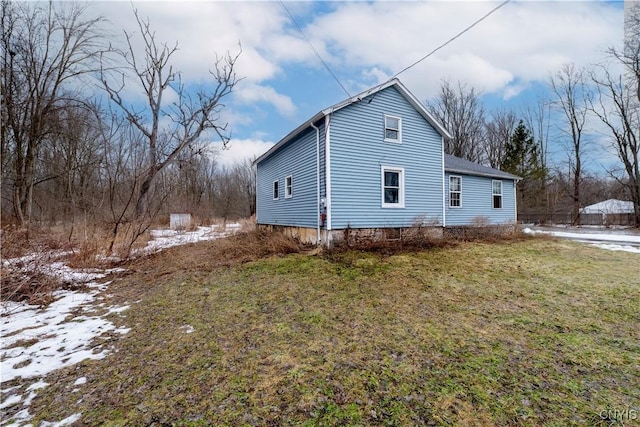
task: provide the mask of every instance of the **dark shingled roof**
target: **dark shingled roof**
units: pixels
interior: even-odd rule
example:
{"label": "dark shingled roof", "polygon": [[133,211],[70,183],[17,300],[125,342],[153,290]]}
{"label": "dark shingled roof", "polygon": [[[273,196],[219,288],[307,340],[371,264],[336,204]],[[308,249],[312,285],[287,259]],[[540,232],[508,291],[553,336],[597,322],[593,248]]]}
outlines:
{"label": "dark shingled roof", "polygon": [[446,154],[444,156],[444,164],[446,172],[451,172],[472,175],[484,176],[498,178],[518,180],[522,178],[517,176],[500,170],[485,166],[460,158]]}

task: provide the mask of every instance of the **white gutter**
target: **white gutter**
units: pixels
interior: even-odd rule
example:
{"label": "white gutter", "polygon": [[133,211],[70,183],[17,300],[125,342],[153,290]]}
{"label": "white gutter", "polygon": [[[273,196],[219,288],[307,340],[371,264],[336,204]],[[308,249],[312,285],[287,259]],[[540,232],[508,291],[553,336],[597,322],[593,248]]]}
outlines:
{"label": "white gutter", "polygon": [[310,125],[316,132],[316,185],[316,197],[317,201],[316,208],[317,209],[316,216],[317,223],[316,232],[317,233],[316,240],[316,246],[320,245],[320,225],[321,217],[320,194],[320,129],[311,122]]}
{"label": "white gutter", "polygon": [[332,208],[331,185],[331,173],[330,150],[330,121],[331,113],[325,116],[325,175],[326,197],[326,208],[327,212],[326,216],[327,242],[329,244],[331,243],[332,217]]}

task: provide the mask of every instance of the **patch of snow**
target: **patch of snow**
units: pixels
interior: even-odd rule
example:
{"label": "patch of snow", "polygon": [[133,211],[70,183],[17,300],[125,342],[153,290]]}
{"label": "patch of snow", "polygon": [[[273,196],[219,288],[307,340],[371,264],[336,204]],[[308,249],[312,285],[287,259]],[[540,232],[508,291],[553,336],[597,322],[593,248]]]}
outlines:
{"label": "patch of snow", "polygon": [[595,243],[591,246],[597,247],[603,249],[615,251],[622,251],[634,253],[640,253],[640,248],[635,247],[627,245],[608,244],[602,243]]}
{"label": "patch of snow", "polygon": [[[109,282],[96,283],[110,274],[126,271],[120,268],[107,270],[87,269],[72,269],[60,261],[70,252],[47,252],[2,261],[4,267],[22,271],[26,270],[43,273],[69,283],[84,284],[87,291],[82,292],[63,290],[54,293],[55,301],[45,308],[9,301],[0,303],[0,312],[2,316],[0,352],[0,385],[12,381],[20,381],[19,385],[2,389],[3,400],[0,405],[3,410],[0,425],[7,426],[25,426],[32,417],[28,410],[37,390],[49,385],[41,379],[52,371],[75,364],[86,359],[102,359],[112,350],[101,346],[90,347],[92,341],[106,333],[127,334],[131,328],[117,328],[106,316],[125,312],[129,306],[108,306],[104,301]],[[241,224],[232,223],[223,228],[217,225],[202,227],[190,232],[178,232],[174,230],[155,230],[150,233],[154,238],[140,253],[144,255],[174,246],[225,237],[238,231]],[[40,426],[65,426],[77,422],[82,416],[78,413],[57,422],[43,422]],[[73,386],[86,384],[86,377],[79,377]],[[194,329],[189,325],[183,325],[184,332],[192,333]],[[95,314],[98,308],[102,308],[103,315]],[[6,410],[12,411],[10,417]]]}
{"label": "patch of snow", "polygon": [[80,413],[76,413],[60,421],[56,422],[51,422],[43,421],[40,425],[40,427],[61,427],[71,425],[77,421],[81,418],[81,414]]}
{"label": "patch of snow", "polygon": [[241,229],[241,224],[237,223],[230,223],[225,226],[224,232],[218,230],[223,227],[216,224],[206,227],[198,227],[193,231],[159,230],[153,230],[149,232],[154,239],[148,242],[146,247],[136,252],[136,254],[147,254],[156,252],[170,247],[203,241],[226,237],[237,232]]}
{"label": "patch of snow", "polygon": [[13,394],[9,396],[1,403],[0,404],[0,409],[3,409],[14,405],[22,401],[22,395]]}
{"label": "patch of snow", "polygon": [[617,232],[613,230],[597,230],[600,232],[595,232],[592,230],[585,230],[573,228],[571,232],[552,230],[548,230],[532,229],[527,227],[522,230],[524,234],[544,234],[556,237],[569,239],[584,243],[588,243],[595,247],[603,249],[618,251],[624,251],[634,253],[640,253],[640,235],[634,234],[629,234],[625,232]]}
{"label": "patch of snow", "polygon": [[189,334],[193,332],[194,332],[194,330],[193,326],[189,325],[184,325],[179,328],[185,331],[185,333]]}
{"label": "patch of snow", "polygon": [[[109,349],[101,347],[91,347],[92,340],[108,332],[122,332],[123,328],[118,328],[103,315],[87,315],[95,310],[94,306],[101,297],[98,288],[89,292],[63,291],[54,292],[55,301],[45,308],[37,306],[8,302],[0,304],[3,316],[0,334],[3,338],[0,347],[0,383],[17,380],[21,383],[17,387],[15,397],[5,398],[2,404],[3,413],[7,408],[21,409],[10,416],[3,414],[3,425],[10,421],[16,426],[24,425],[31,417],[28,409],[38,390],[49,385],[41,379],[54,370],[73,365],[85,359],[100,359],[108,355]],[[107,312],[121,312],[126,307],[110,307]],[[76,280],[83,280],[83,275],[76,275]]]}

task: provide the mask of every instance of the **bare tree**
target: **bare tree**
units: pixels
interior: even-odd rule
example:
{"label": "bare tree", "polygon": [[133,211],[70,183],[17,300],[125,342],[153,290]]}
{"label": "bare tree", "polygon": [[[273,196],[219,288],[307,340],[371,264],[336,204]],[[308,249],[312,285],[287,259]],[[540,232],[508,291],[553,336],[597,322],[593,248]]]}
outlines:
{"label": "bare tree", "polygon": [[640,226],[640,166],[639,162],[640,146],[640,111],[637,101],[631,95],[631,91],[625,89],[622,76],[613,76],[606,67],[600,67],[598,76],[594,75],[593,79],[597,86],[596,98],[589,107],[609,130],[612,137],[612,141],[625,172],[623,177],[617,178],[625,185],[634,204],[636,226]]}
{"label": "bare tree", "polygon": [[491,120],[486,123],[485,138],[485,143],[483,144],[484,156],[489,165],[494,168],[499,168],[504,157],[506,144],[508,144],[517,124],[518,120],[513,112],[504,110],[498,110],[492,114]]}
{"label": "bare tree", "polygon": [[[212,132],[220,138],[225,146],[228,141],[227,124],[221,123],[220,114],[224,106],[222,100],[231,93],[238,81],[234,69],[235,63],[240,53],[234,56],[228,53],[223,58],[216,58],[215,69],[210,72],[216,82],[213,87],[203,87],[192,93],[183,85],[179,72],[174,70],[171,60],[178,48],[177,43],[171,47],[165,43],[159,44],[149,22],[144,20],[134,11],[144,49],[143,55],[134,48],[134,35],[126,32],[127,50],[116,52],[126,65],[126,70],[118,72],[103,71],[101,79],[104,87],[113,102],[133,125],[144,136],[146,163],[145,173],[136,197],[136,215],[142,217],[147,212],[150,192],[156,175],[175,159],[181,151],[190,145],[196,143],[205,132]],[[144,106],[137,106],[128,102],[123,98],[127,79],[127,73],[131,74],[144,91],[146,101]],[[168,105],[163,96],[172,91],[178,100]]]}
{"label": "bare tree", "polygon": [[445,152],[452,155],[474,161],[480,161],[482,154],[482,146],[484,138],[484,109],[477,93],[473,87],[469,88],[460,82],[454,87],[447,81],[442,81],[439,95],[431,102],[427,102],[427,108],[437,119],[441,121],[453,137],[445,142]]}
{"label": "bare tree", "polygon": [[523,109],[523,120],[528,129],[532,132],[534,140],[538,148],[540,160],[543,167],[548,168],[548,152],[549,134],[551,125],[550,116],[550,102],[546,99],[539,98],[532,102],[527,104]]}
{"label": "bare tree", "polygon": [[254,164],[255,157],[253,158],[249,158],[236,165],[235,170],[238,178],[237,178],[241,185],[243,209],[245,213],[245,216],[251,216],[255,214],[256,210],[256,185],[257,183],[256,168]]}
{"label": "bare tree", "polygon": [[564,124],[568,125],[568,130],[565,126],[561,126],[561,132],[568,136],[568,141],[565,146],[569,159],[570,178],[572,183],[571,187],[572,209],[572,221],[574,225],[580,224],[581,186],[583,173],[582,169],[583,157],[585,149],[585,143],[583,131],[587,117],[589,92],[586,87],[584,71],[576,69],[574,64],[565,64],[551,79],[551,85],[556,97],[554,104],[561,110],[564,116]]}
{"label": "bare tree", "polygon": [[640,146],[640,2],[625,2],[625,42],[622,50],[610,49],[613,58],[623,65],[623,75],[613,75],[609,67],[603,66],[597,67],[592,76],[597,88],[596,99],[590,104],[590,108],[609,130],[612,137],[612,141],[624,169],[624,177],[618,177],[619,181],[626,187],[633,202],[635,221],[636,226],[640,226],[640,166],[639,162]]}
{"label": "bare tree", "polygon": [[80,77],[96,70],[95,62],[101,49],[103,38],[99,29],[103,18],[85,18],[85,8],[74,3],[23,3],[3,1],[1,16],[2,25],[1,54],[2,75],[0,79],[2,98],[2,144],[3,168],[7,167],[7,173],[3,173],[4,183],[10,185],[12,193],[10,197],[15,217],[21,225],[28,225],[31,219],[34,186],[37,180],[36,173],[42,144],[53,130],[51,117],[56,114],[56,110],[78,100],[73,94],[73,83],[77,84]]}

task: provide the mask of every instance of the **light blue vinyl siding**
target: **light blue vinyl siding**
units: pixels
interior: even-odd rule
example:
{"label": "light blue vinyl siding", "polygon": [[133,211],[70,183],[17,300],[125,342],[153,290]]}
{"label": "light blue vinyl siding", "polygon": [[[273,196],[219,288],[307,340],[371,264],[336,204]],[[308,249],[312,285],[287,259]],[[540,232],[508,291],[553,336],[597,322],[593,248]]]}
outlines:
{"label": "light blue vinyl siding", "polygon": [[[499,224],[512,223],[516,221],[515,214],[514,181],[507,179],[498,179],[487,177],[445,172],[445,188],[446,226],[474,225],[481,217],[493,224]],[[457,208],[449,207],[449,179],[450,175],[461,177],[461,207]],[[492,180],[502,181],[502,209],[493,209]]]}
{"label": "light blue vinyl siding", "polygon": [[[330,130],[332,229],[342,229],[348,227],[359,228],[396,227],[410,226],[417,220],[442,223],[443,201],[442,191],[443,187],[442,137],[395,88],[391,86],[344,108],[331,115]],[[404,171],[404,208],[382,208],[382,170],[383,166]],[[402,119],[401,143],[384,141],[384,114]]]}
{"label": "light blue vinyl siding", "polygon": [[[257,223],[262,224],[282,225],[306,227],[316,227],[318,215],[317,206],[316,151],[316,131],[310,128],[301,133],[298,137],[289,142],[257,165]],[[285,198],[285,180],[287,176],[293,176],[292,197]],[[277,179],[279,183],[279,200],[273,200],[273,183]]]}

